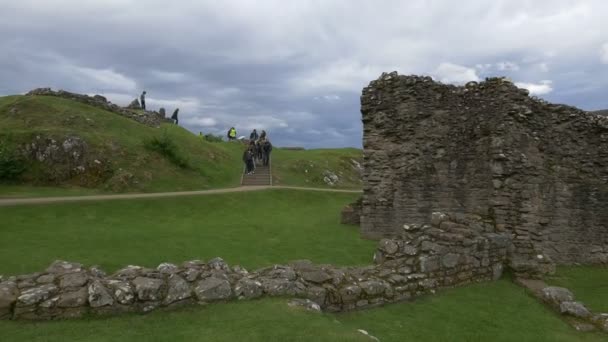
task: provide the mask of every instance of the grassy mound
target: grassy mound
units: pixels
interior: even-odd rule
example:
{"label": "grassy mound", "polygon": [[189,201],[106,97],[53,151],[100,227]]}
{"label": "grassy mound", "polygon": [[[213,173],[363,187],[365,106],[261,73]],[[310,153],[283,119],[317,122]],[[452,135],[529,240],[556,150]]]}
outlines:
{"label": "grassy mound", "polygon": [[[244,146],[239,143],[209,142],[181,127],[169,124],[156,128],[149,127],[111,112],[67,99],[45,96],[0,96],[0,164],[5,171],[0,176],[0,194],[61,194],[74,191],[61,189],[86,188],[99,192],[148,192],[202,189],[239,186],[242,169],[241,157]],[[358,188],[361,184],[356,161],[361,159],[361,151],[352,149],[332,150],[289,151],[276,148],[273,157],[273,174],[276,184],[344,188]],[[337,175],[339,180],[328,186],[327,175]],[[38,186],[54,188],[58,191],[36,190]]]}

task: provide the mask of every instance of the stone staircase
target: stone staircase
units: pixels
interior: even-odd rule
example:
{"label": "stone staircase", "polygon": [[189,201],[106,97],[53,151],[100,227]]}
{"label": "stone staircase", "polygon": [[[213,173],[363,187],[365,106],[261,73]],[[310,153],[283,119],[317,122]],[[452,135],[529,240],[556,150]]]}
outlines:
{"label": "stone staircase", "polygon": [[271,164],[270,162],[268,166],[263,166],[260,161],[259,165],[256,162],[256,166],[254,174],[248,175],[243,173],[241,184],[243,186],[267,186],[272,185]]}

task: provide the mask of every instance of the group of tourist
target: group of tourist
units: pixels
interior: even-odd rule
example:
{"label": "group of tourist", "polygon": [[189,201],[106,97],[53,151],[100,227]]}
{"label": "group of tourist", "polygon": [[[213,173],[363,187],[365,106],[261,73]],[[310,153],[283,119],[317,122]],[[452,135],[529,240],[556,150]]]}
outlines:
{"label": "group of tourist", "polygon": [[[141,109],[145,111],[146,109],[146,104],[145,99],[146,101],[146,96],[147,92],[144,90],[140,96],[140,103]],[[176,108],[173,113],[170,119],[173,120],[176,125],[178,124],[178,118],[179,108]],[[161,108],[162,115],[164,116],[164,108]]]}
{"label": "group of tourist", "polygon": [[[259,165],[260,163],[264,166],[268,166],[270,162],[270,157],[272,150],[272,145],[267,136],[266,132],[263,129],[262,132],[259,136],[255,128],[251,133],[248,146],[243,155],[243,161],[245,164],[245,173],[248,175],[255,173],[256,164]],[[229,133],[234,130],[234,136],[236,136],[236,130],[232,127]]]}

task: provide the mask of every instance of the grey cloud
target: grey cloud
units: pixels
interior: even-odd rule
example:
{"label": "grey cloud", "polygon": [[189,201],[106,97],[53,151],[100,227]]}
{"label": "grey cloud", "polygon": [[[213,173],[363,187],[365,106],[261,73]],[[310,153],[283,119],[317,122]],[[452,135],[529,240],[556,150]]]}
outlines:
{"label": "grey cloud", "polygon": [[180,108],[180,120],[190,130],[224,134],[228,127],[235,125],[241,134],[246,135],[251,128],[268,129],[276,144],[312,147],[361,146],[360,90],[384,71],[430,75],[440,80],[459,83],[491,76],[507,76],[516,82],[545,87],[545,97],[552,101],[570,103],[586,109],[607,108],[608,71],[603,61],[608,40],[607,3],[602,0],[577,1],[473,0],[455,3],[448,0],[434,2],[389,0],[374,2],[354,0],[300,1],[182,1],[178,2],[118,0],[96,1],[57,0],[0,0],[0,80],[0,94],[22,93],[38,86],[49,86],[85,93],[102,93],[116,103],[126,104],[146,88],[150,107]]}

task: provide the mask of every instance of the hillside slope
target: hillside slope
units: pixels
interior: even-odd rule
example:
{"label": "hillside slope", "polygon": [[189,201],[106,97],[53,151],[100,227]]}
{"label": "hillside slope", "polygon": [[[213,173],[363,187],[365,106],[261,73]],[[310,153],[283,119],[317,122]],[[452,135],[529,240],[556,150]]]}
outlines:
{"label": "hillside slope", "polygon": [[[14,189],[14,184],[26,192],[31,192],[34,186],[80,188],[111,192],[142,191],[146,192],[202,189],[239,186],[242,169],[241,154],[244,147],[239,143],[207,142],[183,128],[165,123],[159,128],[150,127],[111,112],[67,99],[48,96],[0,96],[0,169],[0,193]],[[273,156],[273,171],[276,184],[356,188],[360,186],[358,163],[362,151],[353,149],[335,150],[291,151],[275,149]],[[5,170],[18,169],[9,176]],[[302,165],[315,165],[306,168]]]}

